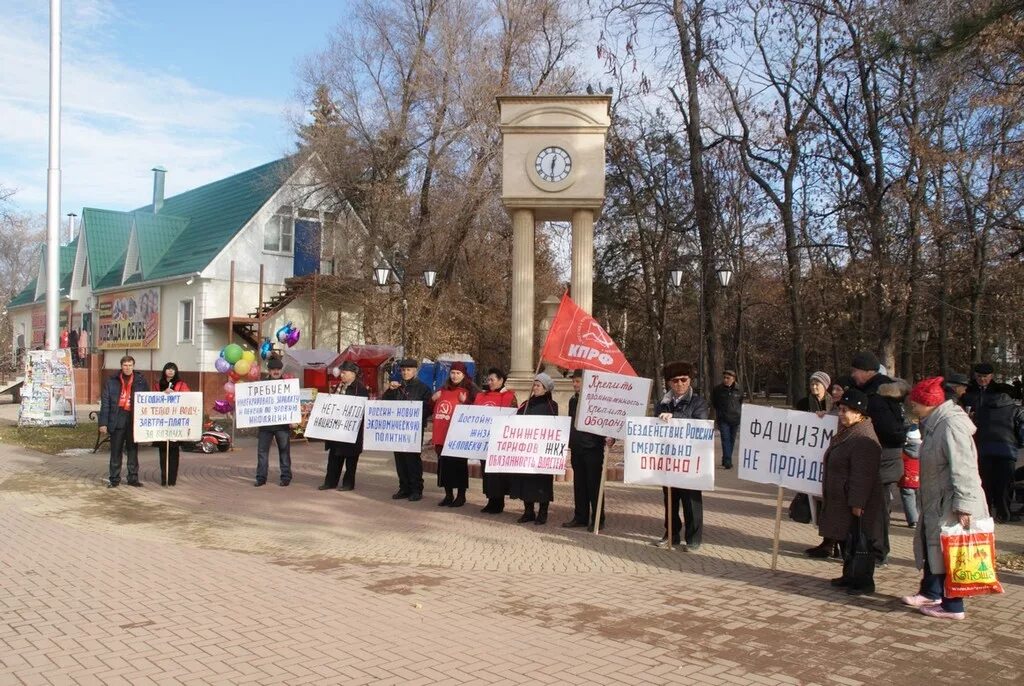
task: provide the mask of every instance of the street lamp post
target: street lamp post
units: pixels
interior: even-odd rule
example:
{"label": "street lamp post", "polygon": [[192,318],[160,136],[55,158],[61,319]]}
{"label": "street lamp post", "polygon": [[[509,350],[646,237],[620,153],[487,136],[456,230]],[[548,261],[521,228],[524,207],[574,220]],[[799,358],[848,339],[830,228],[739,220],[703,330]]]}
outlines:
{"label": "street lamp post", "polygon": [[[400,272],[396,267],[383,262],[373,268],[373,278],[378,287],[384,288],[389,284],[392,275],[402,294],[401,331],[401,357],[406,356],[406,350],[408,302],[404,292],[405,283],[404,278],[404,272]],[[428,289],[432,289],[436,282],[437,274],[436,270],[428,268],[421,273],[423,280]]]}
{"label": "street lamp post", "polygon": [[[704,382],[705,306],[704,278],[705,274],[705,263],[700,255],[684,255],[683,262],[701,261],[699,303],[699,318],[700,322],[699,331],[698,382],[698,387],[701,393],[705,393]],[[730,284],[733,273],[728,261],[723,261],[716,270],[717,277],[722,288],[727,288]],[[684,274],[684,270],[680,267],[671,269],[669,274],[672,285],[677,288],[681,286]]]}

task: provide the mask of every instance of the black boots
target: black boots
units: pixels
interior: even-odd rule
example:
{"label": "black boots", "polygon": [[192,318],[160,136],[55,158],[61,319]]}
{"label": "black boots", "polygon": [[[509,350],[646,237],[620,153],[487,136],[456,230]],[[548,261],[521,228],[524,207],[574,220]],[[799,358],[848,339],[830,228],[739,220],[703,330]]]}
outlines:
{"label": "black boots", "polygon": [[447,507],[452,505],[454,501],[453,493],[452,489],[445,489],[445,496],[442,501],[438,502],[438,506],[443,507]]}
{"label": "black boots", "polygon": [[[525,523],[535,521],[536,517],[534,509],[534,503],[530,502],[524,502],[524,514],[516,521],[519,523]],[[546,514],[546,507],[545,509],[545,516]]]}
{"label": "black boots", "polygon": [[548,511],[549,503],[545,502],[540,504],[539,508],[539,512],[536,518],[535,523],[537,525],[542,525],[546,524],[548,515]]}

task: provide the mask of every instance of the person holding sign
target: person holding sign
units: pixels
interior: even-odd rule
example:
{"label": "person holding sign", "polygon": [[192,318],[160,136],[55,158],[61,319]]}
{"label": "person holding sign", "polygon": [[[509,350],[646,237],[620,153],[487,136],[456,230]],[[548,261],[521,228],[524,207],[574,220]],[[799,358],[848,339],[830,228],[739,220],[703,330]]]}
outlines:
{"label": "person holding sign", "polygon": [[119,373],[106,380],[101,393],[100,412],[98,416],[98,428],[101,433],[110,433],[110,452],[108,488],[114,488],[119,485],[121,473],[122,453],[127,451],[127,482],[129,486],[139,487],[143,485],[139,480],[138,446],[133,437],[133,425],[134,393],[149,391],[148,384],[141,374],[134,374],[134,357],[125,354],[120,361],[121,369]]}
{"label": "person holding sign", "polygon": [[601,472],[604,467],[605,446],[614,444],[614,439],[576,429],[576,417],[582,388],[583,370],[578,368],[572,375],[572,380],[574,393],[569,402],[569,415],[572,420],[569,439],[569,446],[573,471],[574,515],[571,520],[562,524],[564,528],[587,527],[593,532],[595,523],[600,523],[598,528],[604,528],[605,516],[603,502],[598,522],[597,503],[601,481]]}
{"label": "person holding sign", "polygon": [[[554,476],[549,474],[516,474],[509,477],[510,497],[524,500],[524,513],[517,521],[521,523],[533,522],[537,525],[544,525],[547,520],[549,505],[553,500],[553,490]],[[531,396],[518,408],[517,415],[534,415],[557,416],[560,411],[552,396],[554,381],[545,373],[538,373],[532,383]],[[535,503],[539,503],[539,512],[535,512]]]}
{"label": "person holding sign", "polygon": [[[418,361],[408,358],[399,362],[401,382],[392,381],[389,388],[382,396],[382,400],[409,401],[419,401],[423,403],[422,420],[424,424],[431,413],[431,389],[417,378]],[[420,452],[395,452],[396,471],[399,481],[399,490],[391,496],[393,500],[406,499],[413,501],[422,500],[423,482],[422,457]]]}
{"label": "person holding sign", "polygon": [[[290,445],[291,429],[297,425],[279,424],[260,426],[258,430],[257,465],[255,487],[262,487],[267,481],[269,469],[269,454],[271,441],[275,439],[279,454],[280,478],[279,485],[285,487],[289,485],[292,478],[290,454]],[[281,379],[283,374],[283,361],[277,357],[273,357],[267,361],[268,379],[273,380]]]}
{"label": "person holding sign", "polygon": [[[180,449],[178,440],[158,442],[161,476],[161,486],[175,486],[179,465]],[[172,362],[168,362],[163,368],[160,381],[158,385],[159,390],[165,393],[174,393],[189,392],[190,388],[179,376],[178,366]]]}
{"label": "person holding sign", "polygon": [[[505,387],[507,375],[502,369],[493,367],[488,370],[486,381],[487,388],[476,395],[474,404],[480,406],[517,407],[518,405],[514,391]],[[501,514],[504,509],[504,500],[509,488],[509,477],[504,474],[488,474],[486,466],[486,460],[481,460],[483,491],[489,500],[481,512],[489,514]]]}
{"label": "person holding sign", "polygon": [[[340,491],[354,491],[355,477],[358,460],[363,448],[363,431],[361,422],[359,433],[355,443],[346,443],[334,441],[325,441],[325,450],[329,451],[324,483],[317,488],[320,490],[336,489]],[[359,368],[353,361],[346,361],[341,364],[338,372],[340,383],[334,387],[333,393],[343,395],[369,397],[369,392],[366,386],[358,380]],[[344,476],[341,475],[344,464]]]}
{"label": "person holding sign", "polygon": [[471,380],[466,376],[467,368],[464,362],[457,361],[452,364],[449,374],[449,378],[441,389],[434,393],[431,399],[433,403],[433,423],[432,440],[438,460],[437,467],[437,485],[445,490],[445,496],[437,505],[444,507],[461,507],[465,505],[465,493],[468,486],[468,460],[460,458],[442,455],[445,441],[456,405],[474,402],[477,389]]}
{"label": "person holding sign", "polygon": [[858,389],[852,388],[846,391],[838,404],[839,410],[838,430],[832,438],[824,456],[822,494],[823,506],[819,522],[819,533],[826,540],[845,541],[843,575],[831,581],[833,586],[845,588],[850,596],[874,593],[874,556],[872,550],[865,558],[865,568],[855,572],[853,562],[857,552],[848,544],[852,541],[855,546],[862,535],[868,539],[869,545],[874,545],[882,536],[882,517],[885,513],[879,469],[882,449],[868,414],[869,402],[867,395]]}
{"label": "person holding sign", "polygon": [[[658,547],[667,547],[671,539],[671,545],[679,545],[681,529],[689,552],[696,552],[702,544],[703,520],[702,492],[698,490],[663,487],[666,523],[671,516],[672,529],[670,533],[667,526],[664,537],[652,544]],[[708,419],[709,409],[704,399],[694,392],[691,383],[694,368],[689,363],[677,361],[669,363],[663,368],[663,377],[668,390],[653,412],[664,422],[673,418],[696,419]],[[682,505],[685,522],[680,519],[680,503]]]}

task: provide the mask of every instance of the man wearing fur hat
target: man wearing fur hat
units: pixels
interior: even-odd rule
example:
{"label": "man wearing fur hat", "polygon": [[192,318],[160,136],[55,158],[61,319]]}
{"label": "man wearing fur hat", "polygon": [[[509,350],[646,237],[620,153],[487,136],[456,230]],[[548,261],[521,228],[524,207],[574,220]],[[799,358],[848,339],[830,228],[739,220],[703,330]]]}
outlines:
{"label": "man wearing fur hat", "polygon": [[882,448],[880,478],[884,488],[886,513],[879,553],[883,564],[890,551],[889,538],[888,512],[894,498],[896,486],[903,474],[902,449],[905,442],[908,427],[903,408],[903,401],[911,387],[903,380],[894,380],[878,371],[881,365],[877,357],[869,352],[858,352],[851,361],[851,373],[857,388],[868,396],[867,412]]}
{"label": "man wearing fur hat", "polygon": [[[667,391],[655,408],[654,414],[665,422],[673,418],[696,419],[707,419],[709,414],[708,406],[702,397],[694,392],[691,383],[694,371],[691,364],[684,362],[672,362],[664,366],[663,375]],[[665,521],[672,516],[672,544],[677,546],[682,529],[688,551],[695,552],[701,547],[703,523],[702,492],[698,490],[671,488],[663,488],[666,515]],[[668,547],[670,534],[666,528],[665,535],[652,545],[660,547]],[[680,519],[680,503],[682,505],[685,524]]]}
{"label": "man wearing fur hat", "polygon": [[[336,489],[340,491],[354,491],[356,469],[363,445],[363,430],[361,426],[356,440],[353,444],[326,440],[324,449],[328,451],[328,459],[325,479],[319,490]],[[359,368],[353,361],[344,361],[337,370],[339,382],[334,388],[334,393],[343,395],[369,397],[368,388],[358,380]],[[341,475],[344,465],[344,476]]]}

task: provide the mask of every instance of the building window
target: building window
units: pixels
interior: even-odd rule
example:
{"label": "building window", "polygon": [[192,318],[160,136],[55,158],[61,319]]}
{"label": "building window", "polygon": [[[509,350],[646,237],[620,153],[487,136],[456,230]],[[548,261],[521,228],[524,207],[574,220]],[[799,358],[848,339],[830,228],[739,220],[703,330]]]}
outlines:
{"label": "building window", "polygon": [[189,299],[180,301],[180,330],[179,342],[192,342],[193,338],[194,322],[194,299]]}
{"label": "building window", "polygon": [[294,241],[294,218],[289,207],[283,207],[265,224],[264,235],[264,250],[270,252],[278,252],[288,254],[292,253]]}

